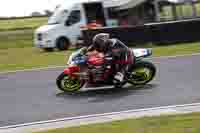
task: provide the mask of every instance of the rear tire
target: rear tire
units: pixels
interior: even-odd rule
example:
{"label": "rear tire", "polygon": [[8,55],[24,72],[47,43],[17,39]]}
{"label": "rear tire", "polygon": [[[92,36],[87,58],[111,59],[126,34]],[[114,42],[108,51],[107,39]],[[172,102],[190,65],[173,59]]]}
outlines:
{"label": "rear tire", "polygon": [[84,83],[85,82],[78,80],[80,79],[72,79],[68,76],[70,75],[68,75],[63,72],[63,73],[60,74],[57,78],[56,82],[58,89],[64,92],[66,92],[71,93],[76,92],[80,90]]}
{"label": "rear tire", "polygon": [[129,71],[131,74],[132,78],[129,78],[128,81],[130,84],[137,85],[144,85],[150,82],[155,77],[156,73],[156,68],[154,64],[150,62],[144,61],[140,61],[142,62],[139,62],[133,65],[129,70]]}
{"label": "rear tire", "polygon": [[62,37],[58,39],[56,43],[57,48],[61,51],[63,50],[67,50],[70,46],[70,44],[69,40],[63,37]]}

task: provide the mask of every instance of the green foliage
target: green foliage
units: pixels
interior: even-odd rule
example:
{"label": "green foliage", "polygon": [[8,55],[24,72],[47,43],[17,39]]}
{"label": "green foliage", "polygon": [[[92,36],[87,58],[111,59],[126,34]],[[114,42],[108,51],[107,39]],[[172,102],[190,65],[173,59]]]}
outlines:
{"label": "green foliage", "polygon": [[[190,18],[194,17],[192,16],[193,14],[192,7],[190,3],[186,4],[181,4],[176,6],[176,9],[178,18],[182,18],[180,19],[186,18]],[[161,20],[165,20],[165,21],[169,20],[173,20],[173,18],[172,7],[170,6],[164,6],[162,12],[160,13],[161,19]],[[197,16],[200,16],[200,3],[196,3],[195,5],[197,12]]]}
{"label": "green foliage", "polygon": [[14,30],[25,29],[34,29],[46,23],[47,23],[47,17],[35,17],[31,18],[27,18],[13,19],[4,20],[0,20],[0,31]]}

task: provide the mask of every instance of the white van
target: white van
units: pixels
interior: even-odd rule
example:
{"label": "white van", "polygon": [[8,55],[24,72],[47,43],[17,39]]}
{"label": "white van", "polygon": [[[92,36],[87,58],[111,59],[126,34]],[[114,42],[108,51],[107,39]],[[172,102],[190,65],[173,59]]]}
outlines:
{"label": "white van", "polygon": [[35,46],[47,50],[51,50],[54,48],[58,48],[59,50],[63,50],[68,49],[70,45],[76,45],[80,39],[78,38],[81,38],[81,28],[79,28],[86,25],[91,21],[97,19],[97,17],[103,20],[103,26],[107,26],[108,22],[109,22],[106,11],[105,5],[101,2],[92,2],[88,3],[81,3],[73,5],[71,8],[66,9],[65,6],[61,6],[57,8],[53,15],[49,18],[48,23],[49,24],[40,27],[35,31],[34,40]]}

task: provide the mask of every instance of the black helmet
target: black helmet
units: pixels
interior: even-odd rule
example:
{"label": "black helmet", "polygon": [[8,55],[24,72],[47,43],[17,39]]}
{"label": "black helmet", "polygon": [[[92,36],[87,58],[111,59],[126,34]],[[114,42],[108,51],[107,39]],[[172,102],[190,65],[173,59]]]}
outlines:
{"label": "black helmet", "polygon": [[107,46],[106,45],[110,38],[110,35],[107,33],[100,33],[96,35],[95,35],[93,39],[93,44],[95,47],[97,49],[101,51],[104,51],[105,50]]}

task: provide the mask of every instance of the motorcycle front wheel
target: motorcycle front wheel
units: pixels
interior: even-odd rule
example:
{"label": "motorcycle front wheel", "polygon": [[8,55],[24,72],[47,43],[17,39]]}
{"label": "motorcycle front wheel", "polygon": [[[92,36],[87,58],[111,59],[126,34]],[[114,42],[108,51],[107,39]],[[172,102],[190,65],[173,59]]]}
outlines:
{"label": "motorcycle front wheel", "polygon": [[156,69],[155,65],[150,62],[144,61],[140,61],[142,62],[139,62],[133,65],[129,70],[129,77],[128,81],[130,84],[137,85],[144,85],[148,83],[153,80],[153,77],[154,79],[156,73]]}
{"label": "motorcycle front wheel", "polygon": [[61,73],[57,78],[56,82],[58,89],[64,92],[71,92],[69,93],[73,92],[76,92],[80,90],[84,83],[79,79],[73,79],[68,75],[64,73]]}

